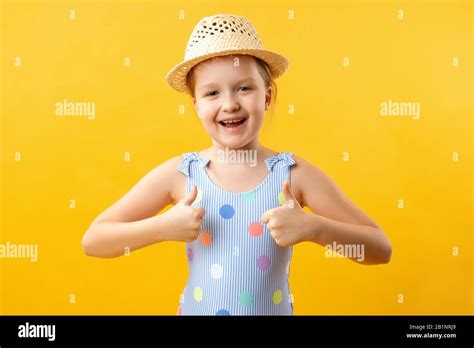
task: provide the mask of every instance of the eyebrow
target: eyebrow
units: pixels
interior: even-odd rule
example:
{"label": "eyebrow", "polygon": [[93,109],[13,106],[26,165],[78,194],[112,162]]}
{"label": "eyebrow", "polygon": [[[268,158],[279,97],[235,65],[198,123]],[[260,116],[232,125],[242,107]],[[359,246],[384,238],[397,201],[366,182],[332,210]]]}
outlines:
{"label": "eyebrow", "polygon": [[[249,76],[241,79],[236,82],[236,84],[239,84],[245,81],[251,81],[253,82],[257,81],[253,77]],[[203,85],[198,88],[198,90],[204,89],[210,87],[217,86],[217,83],[210,83]]]}

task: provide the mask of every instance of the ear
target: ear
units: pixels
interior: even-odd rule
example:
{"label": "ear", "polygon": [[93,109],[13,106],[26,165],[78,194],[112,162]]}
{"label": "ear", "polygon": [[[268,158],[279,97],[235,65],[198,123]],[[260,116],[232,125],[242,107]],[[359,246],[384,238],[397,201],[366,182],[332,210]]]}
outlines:
{"label": "ear", "polygon": [[265,98],[265,111],[267,111],[271,103],[273,94],[273,91],[271,86],[269,86],[266,93]]}

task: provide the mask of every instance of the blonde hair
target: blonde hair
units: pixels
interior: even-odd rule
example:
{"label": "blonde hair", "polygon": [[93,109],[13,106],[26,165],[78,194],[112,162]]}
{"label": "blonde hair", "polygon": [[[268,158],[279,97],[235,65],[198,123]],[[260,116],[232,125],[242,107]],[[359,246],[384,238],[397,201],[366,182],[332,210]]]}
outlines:
{"label": "blonde hair", "polygon": [[[277,92],[277,87],[275,82],[271,74],[269,67],[266,62],[259,58],[254,56],[250,56],[255,59],[259,73],[263,80],[267,90],[270,86],[272,91],[271,110],[271,115],[273,114],[274,108],[276,102]],[[194,69],[197,65],[191,69],[187,75],[186,80],[186,85],[190,92],[192,97],[196,97],[194,92],[195,86]]]}

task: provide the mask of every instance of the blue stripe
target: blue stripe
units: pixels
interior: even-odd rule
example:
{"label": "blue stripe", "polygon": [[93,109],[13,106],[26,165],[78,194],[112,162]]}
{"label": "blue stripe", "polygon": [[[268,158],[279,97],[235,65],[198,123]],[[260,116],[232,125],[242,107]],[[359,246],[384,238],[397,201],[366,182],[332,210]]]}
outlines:
{"label": "blue stripe", "polygon": [[[263,182],[254,189],[255,198],[250,200],[240,193],[226,191],[212,182],[205,169],[209,160],[201,157],[197,152],[184,153],[178,169],[187,176],[186,195],[190,192],[192,185],[196,185],[203,192],[201,202],[194,202],[192,206],[201,206],[206,209],[201,225],[201,233],[208,232],[212,237],[211,245],[207,247],[202,245],[199,238],[191,243],[186,243],[186,249],[193,248],[193,260],[188,260],[189,276],[184,292],[184,301],[181,305],[182,315],[214,315],[221,310],[227,311],[232,315],[293,315],[293,309],[290,303],[290,291],[286,269],[292,257],[292,247],[282,248],[277,245],[264,224],[262,234],[256,238],[248,232],[248,226],[253,222],[259,222],[261,216],[265,211],[279,206],[278,194],[281,190],[283,181],[290,180],[291,166],[295,164],[292,153],[282,152],[265,160],[269,173]],[[268,269],[260,269],[257,265],[257,261],[260,256],[270,257],[270,265]],[[211,274],[211,267],[214,263],[222,266],[222,277],[215,280]],[[231,205],[235,211],[231,218],[227,214],[221,215],[220,210],[223,205]],[[273,295],[276,290],[282,290],[282,301],[278,304],[273,304]],[[193,295],[197,286],[202,290],[202,301],[197,301]],[[245,292],[253,295],[253,301],[246,304]],[[237,247],[238,255],[234,254]],[[238,301],[244,299],[244,303]]]}

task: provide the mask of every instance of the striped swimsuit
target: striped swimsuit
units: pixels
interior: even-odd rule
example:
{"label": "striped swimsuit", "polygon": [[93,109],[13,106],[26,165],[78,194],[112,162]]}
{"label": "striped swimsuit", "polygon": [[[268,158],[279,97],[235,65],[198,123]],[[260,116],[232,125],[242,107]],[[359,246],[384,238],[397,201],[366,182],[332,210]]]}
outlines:
{"label": "striped swimsuit", "polygon": [[198,189],[197,197],[191,206],[196,207],[201,206],[206,210],[201,223],[201,231],[197,240],[185,244],[189,270],[189,277],[180,300],[178,315],[293,315],[293,309],[288,280],[292,250],[292,246],[285,248],[278,246],[264,224],[260,220],[263,213],[268,210],[284,204],[285,198],[281,191],[283,181],[290,180],[291,166],[295,164],[292,153],[281,152],[264,160],[268,170],[268,176],[253,190],[242,193],[226,191],[212,182],[205,169],[209,159],[201,157],[197,152],[184,153],[178,169],[187,176],[186,195],[190,193],[193,183]]}

